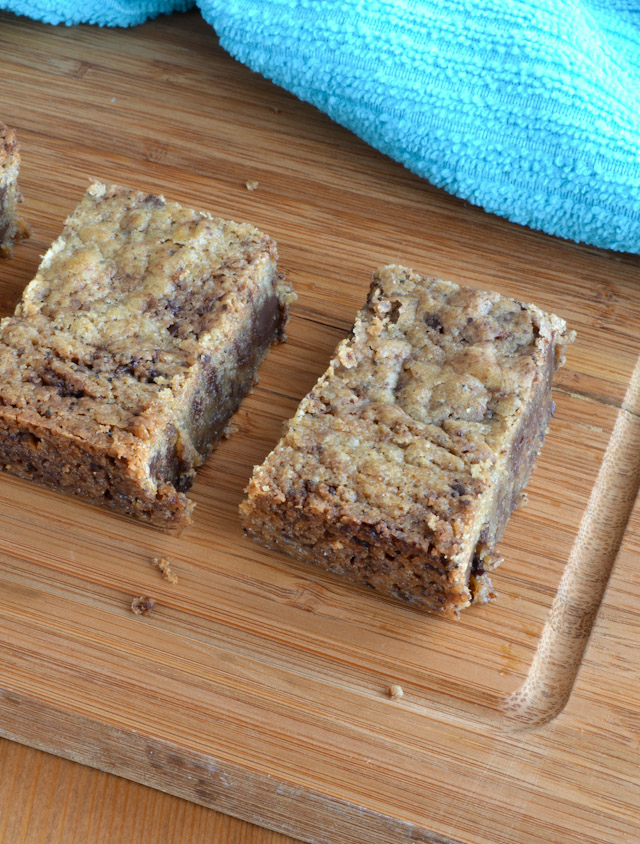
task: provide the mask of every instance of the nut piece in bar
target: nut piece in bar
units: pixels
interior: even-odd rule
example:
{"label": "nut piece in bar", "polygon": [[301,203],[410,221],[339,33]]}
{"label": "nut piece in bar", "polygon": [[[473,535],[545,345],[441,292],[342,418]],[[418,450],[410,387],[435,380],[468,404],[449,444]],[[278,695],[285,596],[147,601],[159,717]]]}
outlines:
{"label": "nut piece in bar", "polygon": [[19,147],[14,130],[8,128],[0,122],[0,257],[9,258],[13,257],[14,245],[30,236],[30,228],[20,217],[18,213],[18,204],[23,200],[18,184],[18,177],[20,161]]}
{"label": "nut piece in bar", "polygon": [[250,225],[228,222],[139,191],[96,183],[91,186],[44,257],[34,280],[27,286],[13,316],[0,321],[0,468],[56,490],[73,494],[170,531],[189,523],[193,504],[185,495],[197,471],[223,434],[232,414],[254,383],[257,369],[272,342],[283,339],[292,290],[277,272],[275,242]]}
{"label": "nut piece in bar", "polygon": [[301,403],[279,444],[253,474],[241,512],[246,532],[266,545],[422,609],[457,617],[459,609],[494,598],[488,572],[501,560],[494,550],[527,481],[553,411],[551,385],[554,372],[563,362],[565,345],[573,339],[563,320],[537,308],[499,295],[425,277],[400,266],[387,266],[376,271],[365,307],[358,313],[351,336],[340,343],[326,373]]}

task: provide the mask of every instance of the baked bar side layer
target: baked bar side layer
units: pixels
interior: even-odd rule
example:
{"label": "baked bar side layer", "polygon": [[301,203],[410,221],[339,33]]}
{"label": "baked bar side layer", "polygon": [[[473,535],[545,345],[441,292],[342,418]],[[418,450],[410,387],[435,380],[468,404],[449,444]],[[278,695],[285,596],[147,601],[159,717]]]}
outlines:
{"label": "baked bar side layer", "polygon": [[272,342],[283,338],[291,289],[276,270],[276,244],[250,226],[230,224],[128,189],[93,186],[46,257],[13,316],[0,323],[0,466],[20,476],[61,491],[73,493],[169,531],[188,523],[193,504],[185,496],[197,469],[219,441],[230,418],[255,381],[255,372]]}
{"label": "baked bar side layer", "polygon": [[533,306],[529,305],[536,331],[536,372],[528,402],[512,429],[496,462],[484,517],[476,542],[471,566],[468,572],[470,598],[472,603],[484,603],[494,597],[490,574],[502,561],[502,557],[495,551],[495,547],[502,537],[511,515],[521,505],[523,493],[543,444],[555,407],[551,392],[554,373],[564,358],[564,326]]}
{"label": "baked bar side layer", "polygon": [[[150,475],[159,482],[168,482],[181,491],[187,491],[194,481],[196,472],[213,450],[223,435],[230,419],[244,398],[254,386],[257,369],[264,359],[272,343],[282,340],[288,316],[287,286],[276,272],[275,262],[264,266],[250,298],[245,304],[244,313],[238,311],[231,330],[222,329],[214,333],[204,342],[198,365],[177,401],[172,402],[173,410],[168,426],[170,433],[148,458]],[[163,414],[168,406],[163,402],[160,407],[152,407],[151,413]]]}
{"label": "baked bar side layer", "polygon": [[[342,342],[327,371],[300,406],[283,439],[251,479],[241,513],[246,532],[268,546],[423,609],[454,615],[472,601],[483,602],[493,596],[488,573],[499,561],[494,549],[527,481],[552,413],[550,384],[568,338],[563,321],[530,305],[432,280],[392,266],[376,274],[367,304],[355,321],[352,337]],[[413,350],[402,349],[402,339],[417,332],[412,321],[401,325],[404,309],[416,315],[416,302],[426,298],[440,304],[438,313],[418,310],[419,323],[427,323],[438,336],[461,329],[462,339],[452,358],[431,344],[432,361],[414,351],[425,339],[415,340]],[[485,352],[494,334],[506,345],[506,362],[488,366]],[[452,405],[443,407],[440,399],[448,394],[440,385],[451,384]],[[478,377],[491,392],[478,406],[477,397],[483,396]],[[497,325],[485,316],[493,309],[500,313]],[[456,366],[470,362],[477,378]],[[478,347],[469,351],[467,338],[478,340]],[[512,372],[500,374],[502,367],[511,365]],[[393,359],[401,353],[402,366]]]}
{"label": "baked bar side layer", "polygon": [[469,604],[466,593],[452,584],[443,558],[431,556],[429,542],[416,542],[396,535],[387,522],[363,523],[346,518],[333,520],[305,510],[299,511],[294,504],[281,504],[265,495],[257,493],[249,486],[250,504],[242,507],[243,524],[246,534],[271,550],[280,551],[299,561],[307,563],[385,596],[424,610],[453,613]]}
{"label": "baked bar side layer", "polygon": [[0,257],[11,258],[16,244],[30,235],[30,228],[19,215],[18,210],[19,204],[22,200],[22,196],[18,183],[20,159],[20,154],[15,132],[0,123]]}
{"label": "baked bar side layer", "polygon": [[189,523],[194,504],[169,482],[159,482],[152,491],[144,490],[137,479],[131,476],[125,461],[107,453],[90,443],[33,423],[27,424],[21,423],[6,413],[0,413],[0,459],[3,469],[14,475],[56,491],[78,496],[89,503],[105,506],[123,515],[131,516],[167,531],[178,529]]}

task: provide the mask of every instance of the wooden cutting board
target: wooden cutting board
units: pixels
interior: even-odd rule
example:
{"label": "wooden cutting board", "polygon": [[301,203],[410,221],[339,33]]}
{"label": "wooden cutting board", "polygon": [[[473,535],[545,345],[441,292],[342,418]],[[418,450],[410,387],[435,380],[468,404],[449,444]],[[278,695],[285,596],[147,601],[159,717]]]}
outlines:
{"label": "wooden cutting board", "polygon": [[[282,267],[298,290],[287,343],[273,350],[261,370],[261,382],[236,416],[236,433],[208,460],[193,490],[196,523],[176,539],[2,474],[0,478],[0,734],[312,842],[464,842],[468,844],[604,844],[640,840],[640,752],[638,570],[640,511],[633,509],[640,478],[640,259],[570,244],[506,223],[427,185],[312,109],[235,62],[218,46],[214,31],[194,12],[127,30],[50,27],[0,14],[1,119],[17,128],[22,142],[24,207],[35,233],[0,270],[0,314],[8,314],[91,177],[133,185],[238,220],[250,220],[278,240]],[[555,387],[557,412],[528,490],[529,504],[514,515],[500,548],[506,560],[496,576],[497,603],[465,613],[458,622],[426,616],[357,590],[254,545],[241,534],[236,510],[253,465],[263,459],[362,305],[374,267],[390,262],[516,296],[561,314],[579,334]],[[158,607],[150,617],[133,616],[129,606],[136,595],[153,595]],[[154,556],[168,556],[180,581],[170,585],[152,564]],[[389,698],[392,684],[401,685],[404,697]]]}

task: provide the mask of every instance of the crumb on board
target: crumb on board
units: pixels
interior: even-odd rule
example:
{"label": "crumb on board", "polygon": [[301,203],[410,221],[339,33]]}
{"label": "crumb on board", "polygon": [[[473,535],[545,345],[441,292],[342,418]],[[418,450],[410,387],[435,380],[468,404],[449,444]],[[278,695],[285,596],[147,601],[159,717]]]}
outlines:
{"label": "crumb on board", "polygon": [[156,557],[152,560],[162,574],[163,578],[171,584],[178,584],[178,577],[172,570],[170,561],[165,557]]}
{"label": "crumb on board", "polygon": [[245,182],[245,186],[247,190],[252,191],[256,190],[259,186],[259,182],[256,180],[248,180],[246,181]]}
{"label": "crumb on board", "polygon": [[131,604],[131,609],[134,614],[147,616],[152,613],[156,606],[156,600],[148,596],[141,596],[137,597],[134,597]]}
{"label": "crumb on board", "polygon": [[396,684],[391,684],[388,689],[388,694],[391,699],[399,699],[404,696],[404,692],[401,686]]}
{"label": "crumb on board", "polygon": [[238,426],[234,421],[230,421],[224,429],[221,436],[225,439],[228,439],[240,430]]}

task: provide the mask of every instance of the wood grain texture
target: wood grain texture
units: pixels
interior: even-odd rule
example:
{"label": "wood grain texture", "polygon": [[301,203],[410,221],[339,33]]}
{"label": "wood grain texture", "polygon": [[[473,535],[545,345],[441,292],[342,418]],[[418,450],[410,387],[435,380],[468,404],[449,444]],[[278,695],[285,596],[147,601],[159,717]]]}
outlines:
{"label": "wood grain texture", "polygon": [[0,738],[0,840],[1,844],[109,844],[185,844],[210,844],[217,841],[226,844],[294,844],[293,839],[115,776],[5,740]]}
{"label": "wood grain texture", "polygon": [[[463,842],[467,844],[604,844],[638,840],[638,658],[631,645],[640,628],[639,611],[623,585],[632,574],[633,523],[625,535],[638,485],[637,365],[640,318],[640,259],[566,243],[509,224],[430,187],[318,113],[231,60],[218,46],[213,32],[194,12],[123,31],[50,28],[4,14],[0,36],[4,119],[22,138],[24,208],[35,236],[0,267],[0,314],[10,313],[43,254],[92,176],[140,187],[218,214],[254,223],[278,240],[282,266],[299,293],[286,344],[272,351],[261,370],[261,382],[236,416],[237,433],[209,459],[192,491],[197,504],[195,525],[176,539],[9,477],[0,478],[0,734],[311,842]],[[388,261],[528,300],[564,316],[580,335],[555,386],[556,414],[528,490],[529,505],[514,515],[501,546],[506,561],[495,576],[498,603],[469,611],[457,622],[420,615],[267,552],[242,537],[236,511],[251,471],[278,439],[281,426],[316,379],[365,298],[372,269]],[[132,596],[155,596],[157,612],[144,619],[129,612]],[[180,582],[166,583],[151,563],[155,556],[169,557]],[[390,700],[389,685],[402,685],[404,697]]]}

